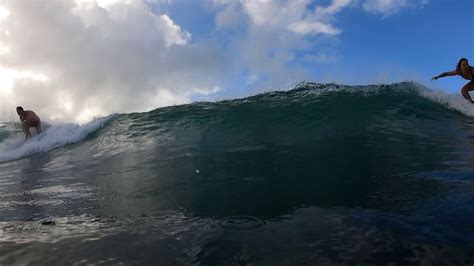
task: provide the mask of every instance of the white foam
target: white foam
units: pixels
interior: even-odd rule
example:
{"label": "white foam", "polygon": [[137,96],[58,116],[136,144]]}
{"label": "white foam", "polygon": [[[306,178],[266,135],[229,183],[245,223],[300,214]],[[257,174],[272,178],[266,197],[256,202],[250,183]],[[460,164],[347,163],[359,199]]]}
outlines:
{"label": "white foam", "polygon": [[388,84],[374,85],[364,86],[360,87],[354,86],[349,87],[349,90],[353,90],[355,92],[360,92],[361,90],[365,92],[377,93],[381,91],[387,87],[385,86],[398,86],[402,85],[402,88],[406,88],[406,85],[413,86],[416,90],[420,96],[424,97],[430,100],[441,104],[449,109],[458,111],[462,113],[467,116],[474,117],[474,104],[469,102],[460,95],[462,94],[451,94],[438,90],[434,90],[426,87],[418,83],[409,81],[407,82]]}
{"label": "white foam", "polygon": [[452,110],[456,110],[462,113],[467,116],[474,117],[474,104],[469,102],[465,99],[459,94],[449,94],[442,91],[436,90],[431,90],[423,87],[419,89],[419,94],[423,97],[425,97],[431,100],[439,103]]}
{"label": "white foam", "polygon": [[[62,124],[52,125],[48,128],[44,130],[42,134],[34,136],[25,143],[24,142],[24,137],[23,133],[11,137],[0,143],[0,162],[3,162],[12,160],[37,153],[48,151],[55,148],[80,141],[86,138],[91,133],[103,127],[104,125],[112,116],[107,116],[109,117],[97,118],[88,123],[82,125],[74,124]],[[31,129],[32,132],[36,130]]]}

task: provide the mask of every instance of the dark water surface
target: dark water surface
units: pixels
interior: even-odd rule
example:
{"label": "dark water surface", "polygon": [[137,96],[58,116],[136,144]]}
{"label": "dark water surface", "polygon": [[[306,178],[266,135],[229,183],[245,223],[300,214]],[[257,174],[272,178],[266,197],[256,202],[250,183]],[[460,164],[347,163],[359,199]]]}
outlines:
{"label": "dark water surface", "polygon": [[[473,265],[474,259],[474,119],[427,97],[426,90],[411,82],[380,86],[352,87],[332,85],[305,84],[292,91],[268,93],[243,99],[216,103],[202,103],[158,109],[152,112],[117,115],[86,132],[86,126],[66,129],[52,126],[43,138],[30,146],[24,156],[7,149],[2,150],[4,158],[17,157],[0,163],[0,264],[29,264],[34,265],[75,264],[222,265],[377,265],[393,263],[397,265]],[[2,126],[0,133],[4,145],[15,135]],[[61,136],[81,131],[88,133],[64,142]]]}

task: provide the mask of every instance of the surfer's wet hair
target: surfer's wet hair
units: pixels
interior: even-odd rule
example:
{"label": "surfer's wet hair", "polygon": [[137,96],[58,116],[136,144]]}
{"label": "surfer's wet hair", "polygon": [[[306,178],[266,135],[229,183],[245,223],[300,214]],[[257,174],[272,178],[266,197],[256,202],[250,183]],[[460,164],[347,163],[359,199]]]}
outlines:
{"label": "surfer's wet hair", "polygon": [[460,66],[462,62],[463,61],[467,61],[465,62],[469,64],[468,60],[465,58],[461,58],[458,62],[456,69],[456,70],[460,70]]}
{"label": "surfer's wet hair", "polygon": [[23,107],[19,106],[15,108],[17,109],[15,110],[19,110],[23,111],[24,110]]}

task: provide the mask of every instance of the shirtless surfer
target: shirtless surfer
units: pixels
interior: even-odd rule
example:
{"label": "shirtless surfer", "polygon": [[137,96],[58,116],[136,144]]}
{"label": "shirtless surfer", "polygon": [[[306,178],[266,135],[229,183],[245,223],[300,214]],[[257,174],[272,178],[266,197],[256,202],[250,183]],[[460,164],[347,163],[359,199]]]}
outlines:
{"label": "shirtless surfer", "polygon": [[470,66],[468,60],[465,58],[461,58],[458,63],[456,69],[456,70],[445,72],[439,75],[432,78],[432,80],[436,80],[436,79],[448,76],[454,76],[459,75],[463,78],[467,80],[471,80],[461,89],[461,92],[465,99],[469,100],[472,104],[474,102],[471,98],[468,92],[474,90],[474,67]]}
{"label": "shirtless surfer", "polygon": [[29,129],[31,127],[35,127],[38,134],[42,132],[41,125],[41,121],[39,117],[32,111],[30,110],[26,110],[26,111],[20,106],[19,105],[16,109],[17,113],[19,116],[22,125],[22,129],[25,134],[25,142],[29,137],[33,137],[32,136]]}

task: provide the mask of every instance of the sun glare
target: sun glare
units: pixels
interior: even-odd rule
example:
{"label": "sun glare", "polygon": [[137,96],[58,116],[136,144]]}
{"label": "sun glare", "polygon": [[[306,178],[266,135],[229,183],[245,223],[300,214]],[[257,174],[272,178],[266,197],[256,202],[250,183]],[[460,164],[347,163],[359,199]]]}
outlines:
{"label": "sun glare", "polygon": [[65,101],[61,104],[61,108],[68,112],[71,112],[73,108],[73,103],[70,101]]}
{"label": "sun glare", "polygon": [[0,55],[2,54],[6,54],[10,53],[10,48],[7,46],[2,46],[0,43]]}
{"label": "sun glare", "polygon": [[85,109],[77,116],[76,121],[80,124],[84,124],[90,121],[95,117],[99,115],[99,112],[96,110],[89,109]]}
{"label": "sun glare", "polygon": [[16,70],[0,68],[0,94],[7,95],[11,94],[14,83],[16,79],[30,79],[36,81],[42,82],[46,82],[50,79],[45,75],[41,73],[29,71],[16,71]]}
{"label": "sun glare", "polygon": [[10,11],[5,8],[1,6],[0,7],[0,20],[6,19],[10,14]]}
{"label": "sun glare", "polygon": [[119,3],[124,4],[128,4],[134,1],[126,0],[97,0],[97,2],[98,6],[99,6],[106,9],[111,6]]}
{"label": "sun glare", "polygon": [[13,85],[14,77],[12,73],[12,71],[4,70],[5,69],[0,69],[0,93],[4,95],[8,95],[12,93],[11,92]]}

